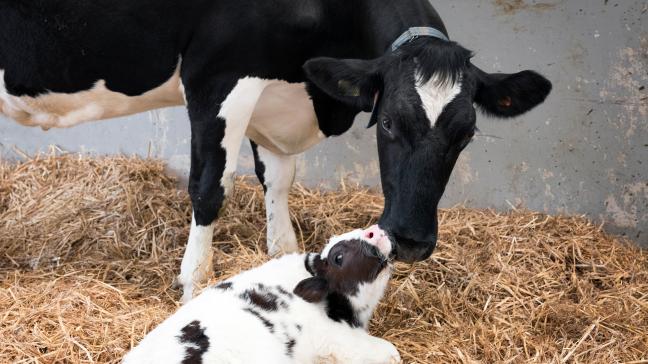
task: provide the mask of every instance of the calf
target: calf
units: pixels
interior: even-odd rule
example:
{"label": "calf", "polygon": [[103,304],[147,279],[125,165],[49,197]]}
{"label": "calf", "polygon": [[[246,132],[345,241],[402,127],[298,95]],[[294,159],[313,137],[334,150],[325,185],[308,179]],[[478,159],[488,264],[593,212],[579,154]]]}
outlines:
{"label": "calf", "polygon": [[397,363],[401,360],[396,349],[390,342],[369,335],[366,330],[374,310],[385,291],[391,272],[391,265],[387,258],[392,249],[390,241],[376,225],[366,230],[357,230],[332,238],[320,254],[294,254],[270,261],[262,266],[249,270],[207,289],[148,334],[139,345],[125,357],[124,363],[372,363]]}

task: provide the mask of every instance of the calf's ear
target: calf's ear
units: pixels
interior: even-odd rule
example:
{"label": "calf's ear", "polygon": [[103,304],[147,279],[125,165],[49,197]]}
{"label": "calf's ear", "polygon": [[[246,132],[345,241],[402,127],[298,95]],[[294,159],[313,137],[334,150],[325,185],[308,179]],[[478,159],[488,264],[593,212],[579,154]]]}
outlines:
{"label": "calf's ear", "polygon": [[292,292],[306,301],[312,303],[316,303],[320,302],[325,298],[329,291],[328,287],[328,283],[325,278],[317,277],[311,277],[303,280],[297,285]]}
{"label": "calf's ear", "polygon": [[528,70],[513,74],[503,74],[499,73],[489,74],[473,66],[477,80],[477,90],[474,101],[485,113],[494,116],[504,118],[514,117],[522,114],[532,109],[544,101],[550,92],[552,88],[551,82],[541,75],[534,71]]}
{"label": "calf's ear", "polygon": [[303,67],[306,77],[311,85],[316,87],[332,98],[345,104],[359,111],[371,112],[374,106],[375,96],[382,84],[379,68],[379,59],[371,60],[343,59],[337,59],[325,57],[319,57],[307,61]]}

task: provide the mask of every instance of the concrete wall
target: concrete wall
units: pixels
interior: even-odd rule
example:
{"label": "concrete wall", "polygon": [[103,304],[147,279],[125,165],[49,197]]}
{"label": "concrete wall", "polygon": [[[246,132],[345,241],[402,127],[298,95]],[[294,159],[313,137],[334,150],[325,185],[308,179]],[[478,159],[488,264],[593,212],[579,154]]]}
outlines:
{"label": "concrete wall", "polygon": [[[529,114],[512,121],[498,121],[480,117],[478,123],[481,133],[463,154],[455,170],[443,202],[444,207],[465,202],[468,206],[508,209],[512,205],[550,212],[582,213],[606,223],[610,231],[627,234],[648,247],[648,121],[648,6],[645,0],[549,0],[545,1],[517,0],[470,0],[438,1],[432,1],[447,23],[451,37],[477,53],[474,62],[485,70],[510,72],[527,68],[539,70],[554,82],[554,91],[545,104]],[[0,120],[0,153],[9,158],[15,157],[13,146],[31,154],[53,143],[66,150],[101,154],[134,153],[167,159],[171,168],[185,175],[189,166],[189,128],[186,111],[176,108],[84,125],[68,130],[52,130],[48,132],[22,127],[6,119]],[[302,157],[299,162],[299,180],[310,185],[322,184],[333,188],[343,176],[372,186],[379,182],[374,130],[365,130],[367,115],[362,115],[352,130],[344,136],[326,141]],[[247,142],[241,160],[242,173],[251,173],[253,163]]]}

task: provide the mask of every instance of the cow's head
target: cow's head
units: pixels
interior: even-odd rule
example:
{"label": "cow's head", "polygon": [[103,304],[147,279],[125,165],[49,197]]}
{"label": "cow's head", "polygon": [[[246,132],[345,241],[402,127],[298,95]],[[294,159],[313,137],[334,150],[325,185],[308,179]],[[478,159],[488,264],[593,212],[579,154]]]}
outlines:
{"label": "cow's head", "polygon": [[308,61],[304,67],[310,82],[336,101],[359,111],[373,111],[370,125],[376,125],[382,185],[385,198],[385,206],[379,224],[389,235],[394,245],[394,253],[398,260],[411,262],[426,259],[434,250],[437,238],[437,207],[459,154],[473,138],[476,128],[476,108],[488,115],[503,118],[515,117],[528,111],[545,100],[552,87],[549,81],[537,73],[529,70],[513,74],[488,74],[470,63],[471,52],[453,42],[446,42],[432,38],[420,38],[404,45],[400,49],[373,60],[346,60],[327,58],[318,58]]}

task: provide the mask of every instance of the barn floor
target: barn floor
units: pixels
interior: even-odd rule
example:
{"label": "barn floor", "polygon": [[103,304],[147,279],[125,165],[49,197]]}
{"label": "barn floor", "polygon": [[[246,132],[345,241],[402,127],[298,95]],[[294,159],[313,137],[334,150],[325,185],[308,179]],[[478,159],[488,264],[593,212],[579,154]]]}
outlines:
{"label": "barn floor", "polygon": [[[372,322],[371,332],[395,343],[406,363],[579,362],[583,363],[648,362],[648,254],[602,233],[599,227],[580,217],[552,216],[526,211],[503,213],[457,207],[440,212],[441,239],[432,259],[412,266],[399,264],[388,294]],[[0,363],[19,362],[117,362],[134,343],[176,308],[179,292],[171,288],[188,234],[190,207],[186,193],[176,189],[175,181],[164,174],[161,162],[124,158],[95,159],[49,155],[12,166],[0,163]],[[339,191],[328,193],[295,187],[291,197],[293,220],[306,249],[318,249],[328,236],[374,223],[382,207],[381,197],[369,191],[346,186]],[[261,188],[241,180],[214,237],[215,281],[264,261],[264,214]]]}

